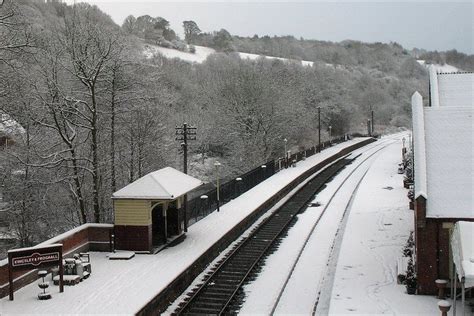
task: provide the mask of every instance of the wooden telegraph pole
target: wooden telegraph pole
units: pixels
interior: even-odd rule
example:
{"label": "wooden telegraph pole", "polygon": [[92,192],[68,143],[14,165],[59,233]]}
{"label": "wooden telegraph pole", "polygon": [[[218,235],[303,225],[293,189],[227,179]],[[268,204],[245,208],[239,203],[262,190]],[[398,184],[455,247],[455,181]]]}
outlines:
{"label": "wooden telegraph pole", "polygon": [[[188,164],[187,159],[187,152],[188,140],[196,140],[196,127],[191,127],[184,123],[182,127],[176,126],[175,131],[176,129],[176,140],[181,141],[181,145],[183,148],[183,171],[186,175],[188,171],[187,168]],[[183,204],[184,212],[184,232],[187,232],[187,195],[185,195]]]}
{"label": "wooden telegraph pole", "polygon": [[318,138],[318,148],[317,152],[320,152],[321,150],[321,108],[322,107],[318,106]]}

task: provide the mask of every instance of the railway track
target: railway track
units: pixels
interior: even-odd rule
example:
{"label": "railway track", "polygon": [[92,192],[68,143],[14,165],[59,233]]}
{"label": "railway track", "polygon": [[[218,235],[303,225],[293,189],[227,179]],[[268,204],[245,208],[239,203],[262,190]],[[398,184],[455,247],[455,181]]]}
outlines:
{"label": "railway track", "polygon": [[330,256],[326,265],[326,269],[322,274],[323,277],[318,285],[316,285],[318,292],[314,302],[312,314],[315,315],[320,300],[321,292],[326,276],[330,267],[330,262],[336,250],[335,247],[336,242],[341,240],[344,230],[344,226],[346,222],[347,215],[360,184],[364,178],[370,166],[374,162],[368,160],[370,159],[382,150],[394,142],[390,140],[386,140],[365,151],[367,155],[357,162],[352,171],[347,174],[340,184],[331,195],[328,201],[306,237],[295,259],[283,285],[282,285],[277,298],[273,304],[270,314],[274,315],[280,302],[280,300],[294,272],[296,267],[300,260],[308,242],[314,233],[317,226],[338,193],[341,189],[354,173],[367,163],[369,164],[361,177],[357,180],[357,184],[352,191],[336,230],[336,234],[331,246]]}
{"label": "railway track", "polygon": [[239,295],[242,286],[251,274],[259,265],[264,257],[278,244],[278,240],[291,225],[294,218],[301,210],[305,209],[316,193],[333,177],[354,159],[342,158],[324,169],[312,179],[273,214],[268,218],[249,236],[236,245],[210,272],[205,278],[204,282],[191,291],[188,298],[182,303],[174,313],[178,315],[191,315],[208,314],[217,315],[234,312],[240,307],[233,303],[234,298]]}

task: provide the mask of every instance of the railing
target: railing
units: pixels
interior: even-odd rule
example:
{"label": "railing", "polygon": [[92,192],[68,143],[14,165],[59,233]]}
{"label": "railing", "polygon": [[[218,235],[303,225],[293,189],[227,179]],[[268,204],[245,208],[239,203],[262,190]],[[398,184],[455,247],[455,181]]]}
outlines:
{"label": "railing", "polygon": [[[243,193],[251,189],[263,181],[275,174],[275,163],[273,159],[265,164],[254,169],[221,185],[220,184],[219,198],[221,205],[239,196]],[[203,194],[208,197],[204,199],[198,196],[188,201],[189,219],[189,226],[208,215],[217,208],[217,190],[214,188]]]}
{"label": "railing", "polygon": [[[300,161],[315,154],[328,147],[345,141],[351,139],[352,135],[346,135],[321,143],[321,146],[315,146],[290,155],[288,159],[280,158],[269,161],[263,165],[259,166],[248,172],[225,183],[220,185],[219,198],[221,205],[226,203],[259,184],[284,168],[288,168],[292,163]],[[217,190],[214,188],[188,201],[188,225],[192,225],[208,215],[217,209]],[[201,196],[207,196],[207,198],[201,198]]]}

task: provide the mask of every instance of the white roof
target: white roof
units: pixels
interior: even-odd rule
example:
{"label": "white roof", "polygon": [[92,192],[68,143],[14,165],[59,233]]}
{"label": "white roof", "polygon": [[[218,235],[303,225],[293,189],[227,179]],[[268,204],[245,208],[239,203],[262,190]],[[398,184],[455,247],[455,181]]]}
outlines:
{"label": "white roof", "polygon": [[426,161],[427,201],[427,217],[474,218],[473,195],[474,162],[473,151],[473,135],[474,109],[465,107],[444,107],[432,108],[424,108],[425,120]]}
{"label": "white roof", "polygon": [[426,200],[427,196],[426,164],[425,140],[424,119],[423,103],[421,95],[417,92],[415,92],[412,97],[412,103],[413,107],[412,111],[413,119],[413,132],[415,136],[413,140],[414,146],[414,161],[415,173],[414,171],[415,181],[414,183],[415,187],[415,199],[422,195]]}
{"label": "white roof", "polygon": [[427,217],[436,218],[474,218],[473,192],[474,164],[474,151],[473,147],[474,129],[474,121],[473,74],[467,73],[437,74],[430,69],[431,107],[424,107],[420,94],[415,93],[412,98],[413,129],[414,139],[415,199],[423,195],[427,200]]}
{"label": "white roof", "polygon": [[451,247],[453,255],[453,260],[456,266],[456,270],[460,279],[463,277],[465,278],[465,284],[466,288],[470,287],[474,287],[474,222],[459,221],[455,225],[451,240]]}
{"label": "white roof", "polygon": [[162,169],[152,172],[142,177],[114,193],[112,196],[115,199],[145,199],[168,200],[173,200],[204,184],[199,180],[170,167],[167,167]]}
{"label": "white roof", "polygon": [[473,107],[473,99],[474,73],[443,73],[437,75],[438,80],[439,98],[439,102],[440,106],[462,106]]}

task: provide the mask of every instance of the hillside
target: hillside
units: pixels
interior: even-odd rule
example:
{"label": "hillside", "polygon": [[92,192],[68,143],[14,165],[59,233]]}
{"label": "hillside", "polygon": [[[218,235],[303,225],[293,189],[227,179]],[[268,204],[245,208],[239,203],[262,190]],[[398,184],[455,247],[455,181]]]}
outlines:
{"label": "hillside", "polygon": [[294,152],[314,145],[318,138],[318,108],[321,108],[321,141],[353,132],[365,133],[368,119],[374,111],[376,133],[386,133],[410,126],[410,97],[416,89],[427,97],[427,72],[398,44],[371,44],[356,42],[331,43],[281,38],[246,39],[233,37],[222,30],[207,38],[211,45],[198,45],[199,36],[193,39],[196,53],[185,53],[187,48],[162,17],[139,17],[120,27],[96,7],[81,3],[71,6],[57,2],[45,3],[23,0],[19,2],[7,1],[0,9],[0,17],[14,20],[18,28],[13,30],[0,26],[0,43],[0,58],[0,107],[0,112],[22,126],[25,131],[15,137],[15,145],[0,150],[1,187],[12,232],[21,246],[27,246],[85,222],[109,222],[113,219],[112,193],[149,172],[167,166],[182,169],[182,153],[180,143],[175,138],[176,126],[185,122],[197,127],[196,140],[189,142],[190,173],[206,180],[214,180],[215,172],[212,162],[218,160],[222,163],[221,177],[230,178],[248,171],[268,161],[282,156],[285,148]]}

